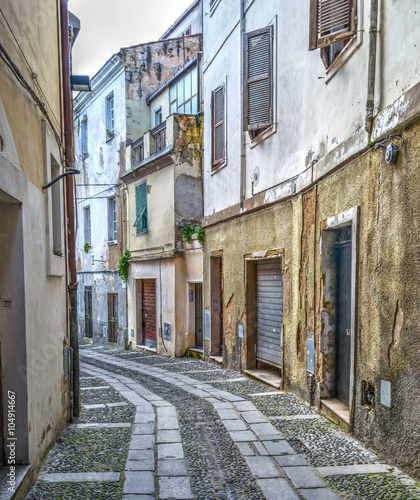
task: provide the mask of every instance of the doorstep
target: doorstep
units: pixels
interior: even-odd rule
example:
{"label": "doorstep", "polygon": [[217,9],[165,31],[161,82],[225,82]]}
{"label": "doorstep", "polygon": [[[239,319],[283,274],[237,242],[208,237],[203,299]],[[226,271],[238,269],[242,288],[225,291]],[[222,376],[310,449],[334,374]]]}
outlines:
{"label": "doorstep", "polygon": [[222,368],[223,368],[223,357],[221,356],[211,356],[209,357],[210,363],[211,363]]}
{"label": "doorstep", "polygon": [[136,345],[136,348],[146,351],[151,352],[156,354],[157,353],[157,349],[149,346],[143,345]]}
{"label": "doorstep", "polygon": [[[17,496],[17,492],[21,488],[25,489],[24,483],[24,479],[28,477],[28,473],[31,467],[30,465],[14,465],[14,471],[15,475],[13,479],[14,479],[14,486],[11,482],[12,476],[10,476],[11,470],[11,466],[5,466],[0,469],[0,500],[9,500]],[[11,488],[14,491],[10,491]],[[26,484],[26,489],[28,486]]]}
{"label": "doorstep", "polygon": [[270,372],[265,370],[249,369],[251,370],[244,370],[243,373],[266,384],[271,386],[277,389],[281,389],[282,383],[282,379],[281,377]]}
{"label": "doorstep", "polygon": [[344,404],[336,399],[322,399],[321,402],[320,411],[335,423],[341,428],[346,431],[350,432],[351,428],[350,419],[350,412],[349,407]]}

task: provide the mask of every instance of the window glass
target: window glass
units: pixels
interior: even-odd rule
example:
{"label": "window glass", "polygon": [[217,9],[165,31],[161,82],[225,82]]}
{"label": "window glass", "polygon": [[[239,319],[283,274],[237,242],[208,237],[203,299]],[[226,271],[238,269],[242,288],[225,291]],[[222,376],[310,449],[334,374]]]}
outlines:
{"label": "window glass", "polygon": [[176,113],[177,110],[176,101],[172,103],[170,107],[170,112],[171,114]]}
{"label": "window glass", "polygon": [[183,114],[184,112],[184,105],[180,106],[178,108],[178,113]]}
{"label": "window glass", "polygon": [[185,105],[185,114],[191,114],[191,101],[192,100],[188,101]]}
{"label": "window glass", "polygon": [[197,71],[197,67],[198,66],[194,67],[191,73],[192,85],[192,95],[197,94],[198,90]]}
{"label": "window glass", "polygon": [[191,113],[193,114],[197,114],[198,110],[197,101],[197,95],[195,95],[192,99],[192,108]]}
{"label": "window glass", "polygon": [[190,72],[185,75],[184,80],[185,97],[185,101],[187,101],[191,96],[191,72]]}
{"label": "window glass", "polygon": [[175,99],[176,101],[176,85],[172,85],[174,86],[170,87],[170,100],[171,104]]}
{"label": "window glass", "polygon": [[184,84],[184,79],[182,79],[177,82],[177,96],[178,104],[183,103],[184,101],[184,87],[183,82]]}

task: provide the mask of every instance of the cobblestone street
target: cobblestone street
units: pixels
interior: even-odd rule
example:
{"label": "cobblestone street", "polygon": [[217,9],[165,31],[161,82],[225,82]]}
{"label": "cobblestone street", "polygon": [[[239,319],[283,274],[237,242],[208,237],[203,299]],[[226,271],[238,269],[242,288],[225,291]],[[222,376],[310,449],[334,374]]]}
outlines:
{"label": "cobblestone street", "polygon": [[111,348],[94,348],[89,345],[81,345],[81,380],[83,408],[79,419],[68,427],[51,451],[28,498],[33,499],[203,499],[244,500],[248,499],[291,500],[301,498],[309,500],[358,499],[420,499],[420,490],[418,485],[350,437],[293,394],[281,392],[233,372],[190,358],[167,358]]}

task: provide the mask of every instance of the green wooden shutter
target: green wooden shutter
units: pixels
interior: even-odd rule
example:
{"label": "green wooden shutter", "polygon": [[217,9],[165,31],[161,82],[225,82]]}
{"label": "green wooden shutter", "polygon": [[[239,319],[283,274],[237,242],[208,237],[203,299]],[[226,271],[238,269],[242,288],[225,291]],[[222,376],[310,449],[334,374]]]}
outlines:
{"label": "green wooden shutter", "polygon": [[259,30],[245,34],[244,47],[245,47],[244,76],[244,84],[245,88],[244,97],[244,130],[254,130],[266,128],[272,125],[272,72],[273,64],[272,60],[273,30],[271,26]]}
{"label": "green wooden shutter", "polygon": [[147,183],[145,182],[136,187],[136,220],[134,224],[136,228],[138,234],[142,233],[147,231]]}

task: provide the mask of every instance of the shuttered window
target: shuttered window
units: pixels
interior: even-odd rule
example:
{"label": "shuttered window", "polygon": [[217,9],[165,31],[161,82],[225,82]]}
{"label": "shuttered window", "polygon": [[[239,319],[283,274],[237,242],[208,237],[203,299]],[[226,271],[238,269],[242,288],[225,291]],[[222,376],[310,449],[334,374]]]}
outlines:
{"label": "shuttered window", "polygon": [[215,167],[225,160],[225,88],[223,84],[212,93],[212,166]]}
{"label": "shuttered window", "polygon": [[136,228],[136,233],[139,234],[143,233],[147,231],[147,183],[145,182],[136,187],[136,219],[134,225]]}
{"label": "shuttered window", "polygon": [[310,45],[309,50],[313,50],[331,45],[337,42],[348,39],[356,33],[356,0],[310,0]]}
{"label": "shuttered window", "polygon": [[245,52],[244,69],[244,130],[253,131],[266,128],[272,125],[273,120],[272,113],[272,73],[273,65],[272,61],[273,47],[273,28],[270,26],[259,30],[245,34],[244,43]]}

